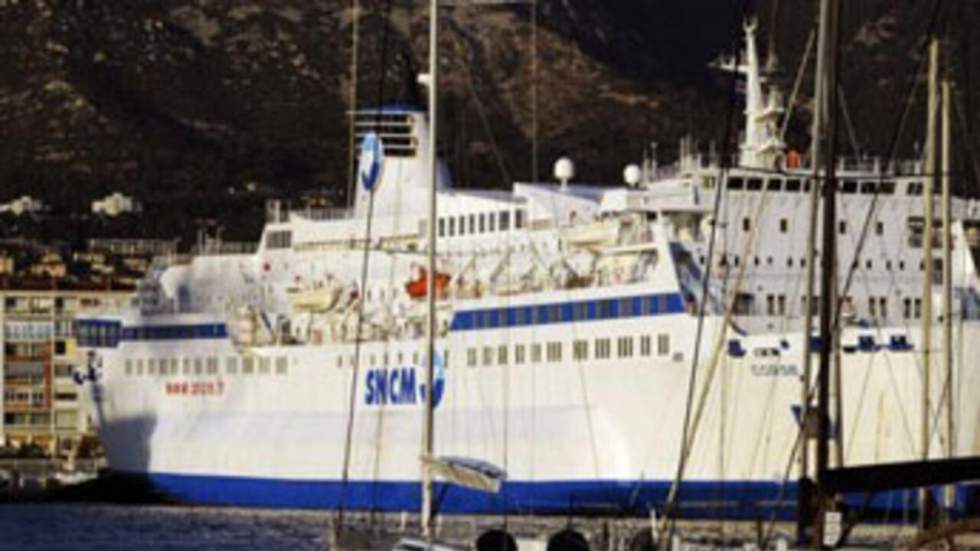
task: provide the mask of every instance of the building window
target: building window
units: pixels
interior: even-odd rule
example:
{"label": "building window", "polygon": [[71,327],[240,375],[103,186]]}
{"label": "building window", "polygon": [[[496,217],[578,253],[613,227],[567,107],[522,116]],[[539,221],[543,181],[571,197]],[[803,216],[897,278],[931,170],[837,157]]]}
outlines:
{"label": "building window", "polygon": [[521,344],[515,345],[515,352],[514,356],[515,364],[521,365],[525,363],[525,345]]}
{"label": "building window", "polygon": [[500,219],[499,226],[500,231],[505,231],[509,230],[510,226],[510,211],[501,211],[499,214]]}
{"label": "building window", "polygon": [[903,319],[907,319],[911,318],[912,314],[912,308],[911,306],[912,302],[910,298],[907,297],[903,299]]}
{"label": "building window", "polygon": [[230,356],[226,358],[225,364],[225,368],[226,374],[231,375],[235,375],[237,372],[237,358],[233,356]]}
{"label": "building window", "polygon": [[455,218],[453,217],[449,217],[448,220],[448,236],[451,236],[450,237],[455,235]]}
{"label": "building window", "polygon": [[275,364],[275,368],[276,374],[283,375],[287,374],[288,368],[288,357],[281,356],[276,358]]}
{"label": "building window", "polygon": [[254,357],[247,356],[242,358],[242,374],[249,375],[254,373]]}
{"label": "building window", "polygon": [[670,351],[670,334],[659,334],[657,340],[657,352],[659,356],[665,356],[669,355]]}
{"label": "building window", "polygon": [[467,365],[470,367],[476,367],[478,358],[478,353],[476,348],[467,348]]}
{"label": "building window", "polygon": [[486,217],[484,213],[480,213],[478,217],[478,223],[479,233],[485,233],[486,229]]}
{"label": "building window", "polygon": [[579,361],[588,359],[588,341],[584,340],[577,340],[573,342],[573,359]]}
{"label": "building window", "polygon": [[532,344],[531,349],[531,363],[537,363],[541,362],[542,356],[542,349],[541,344]]}
{"label": "building window", "polygon": [[743,218],[742,223],[742,230],[746,232],[747,232],[751,230],[751,222],[750,218]]}
{"label": "building window", "polygon": [[518,209],[520,210],[515,211],[515,228],[520,229],[524,228],[526,224],[526,211],[522,209]]}
{"label": "building window", "polygon": [[784,234],[788,232],[788,220],[785,218],[781,218],[779,224],[780,228],[780,232]]}
{"label": "building window", "polygon": [[887,309],[888,302],[887,297],[879,297],[879,316],[883,319],[887,319],[888,315],[888,307]]}
{"label": "building window", "polygon": [[268,357],[260,357],[259,362],[258,371],[260,375],[266,375],[270,374],[271,370],[271,359]]}
{"label": "building window", "polygon": [[884,223],[880,221],[876,221],[876,235],[883,235],[884,231]]}
{"label": "building window", "polygon": [[493,351],[492,347],[483,347],[483,365],[488,366],[493,365]]}
{"label": "building window", "polygon": [[507,365],[508,361],[508,345],[500,345],[498,348],[498,365]]}
{"label": "building window", "polygon": [[838,225],[839,227],[839,233],[843,235],[844,234],[846,234],[846,221],[839,221]]}
{"label": "building window", "polygon": [[641,337],[640,342],[640,352],[641,356],[650,356],[652,347],[651,346],[651,338],[648,334]]}

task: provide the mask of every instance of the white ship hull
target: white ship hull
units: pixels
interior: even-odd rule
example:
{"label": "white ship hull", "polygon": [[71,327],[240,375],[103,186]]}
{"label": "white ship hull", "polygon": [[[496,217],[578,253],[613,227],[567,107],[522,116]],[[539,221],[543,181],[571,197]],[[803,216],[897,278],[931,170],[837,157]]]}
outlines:
{"label": "white ship hull", "polygon": [[[100,435],[112,469],[146,479],[171,496],[194,503],[300,508],[345,508],[387,511],[418,511],[420,494],[421,369],[413,366],[413,356],[424,346],[421,341],[363,344],[357,378],[348,483],[342,481],[354,345],[255,348],[254,374],[242,374],[242,359],[219,327],[212,338],[122,340],[114,347],[96,349],[102,374],[93,390]],[[437,455],[476,458],[504,467],[508,475],[498,496],[449,486],[439,493],[441,513],[566,513],[574,510],[640,514],[662,505],[678,465],[697,317],[676,311],[663,315],[488,331],[455,331],[437,347],[450,355],[436,413]],[[746,355],[736,358],[726,345],[711,381],[680,499],[684,511],[695,516],[756,516],[773,510],[792,515],[799,469],[791,458],[798,432],[802,343],[799,338],[777,336],[735,337]],[[886,347],[842,353],[844,381],[844,460],[849,465],[914,460],[920,456],[921,353]],[[975,398],[980,390],[980,377],[959,360],[977,357],[978,327],[966,324],[960,339],[956,388],[957,455],[976,455],[980,449]],[[708,318],[694,397],[701,395],[719,324]],[[541,343],[541,360],[515,364],[514,348],[519,343]],[[914,502],[914,492],[879,496],[875,504],[899,510]],[[570,358],[574,340],[589,342],[589,360],[579,362]],[[595,336],[611,338],[610,358],[595,359]],[[633,338],[632,357],[619,358],[617,339]],[[562,342],[562,361],[547,361],[548,342]],[[862,331],[883,343],[905,330]],[[467,366],[467,349],[479,337],[477,366]],[[932,443],[932,457],[946,456],[938,428]],[[493,366],[481,365],[484,343],[492,343]],[[156,365],[175,365],[178,371],[149,372],[151,357]],[[960,493],[960,508],[967,507],[974,496],[966,486]],[[670,335],[670,351],[657,349],[657,335]],[[642,335],[653,336],[649,355],[639,349]],[[498,365],[499,346],[508,346],[507,365]],[[237,373],[228,374],[227,358],[236,358]],[[856,342],[858,333],[847,333],[842,343]]]}

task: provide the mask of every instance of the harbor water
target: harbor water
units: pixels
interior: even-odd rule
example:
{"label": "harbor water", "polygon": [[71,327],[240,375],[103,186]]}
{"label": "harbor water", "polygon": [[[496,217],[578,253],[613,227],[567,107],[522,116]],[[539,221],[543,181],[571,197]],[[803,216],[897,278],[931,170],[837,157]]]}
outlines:
{"label": "harbor water", "polygon": [[153,506],[124,506],[85,504],[38,504],[0,504],[0,551],[129,551],[138,549],[145,551],[255,551],[321,551],[326,550],[327,514],[323,512],[273,511]]}

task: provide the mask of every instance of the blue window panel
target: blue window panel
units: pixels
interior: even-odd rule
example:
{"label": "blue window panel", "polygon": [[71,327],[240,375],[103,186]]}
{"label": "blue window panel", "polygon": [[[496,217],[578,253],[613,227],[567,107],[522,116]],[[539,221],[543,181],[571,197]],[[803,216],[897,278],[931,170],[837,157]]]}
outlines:
{"label": "blue window panel", "polygon": [[620,317],[620,313],[619,302],[618,300],[608,300],[610,312],[610,316],[615,319]]}
{"label": "blue window panel", "polygon": [[496,328],[500,326],[500,311],[496,309],[490,311],[489,320],[488,326],[492,328]]}
{"label": "blue window panel", "polygon": [[595,301],[589,301],[587,304],[587,308],[588,314],[587,318],[590,320],[595,320],[597,317],[597,305]]}
{"label": "blue window panel", "polygon": [[669,294],[664,297],[667,299],[667,312],[676,313],[680,313],[684,312],[684,302],[680,294],[673,293],[675,294]]}
{"label": "blue window panel", "polygon": [[561,305],[561,318],[560,318],[562,322],[569,322],[574,321],[573,303],[568,303]]}
{"label": "blue window panel", "polygon": [[630,300],[632,300],[632,312],[634,317],[642,315],[642,297],[634,297]]}

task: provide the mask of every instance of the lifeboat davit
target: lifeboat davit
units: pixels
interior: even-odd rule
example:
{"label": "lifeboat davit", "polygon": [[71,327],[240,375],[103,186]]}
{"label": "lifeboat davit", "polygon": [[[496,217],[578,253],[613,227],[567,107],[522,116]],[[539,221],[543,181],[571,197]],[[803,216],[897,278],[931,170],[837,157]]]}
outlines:
{"label": "lifeboat davit", "polygon": [[[407,294],[414,299],[422,298],[427,296],[428,276],[428,272],[426,268],[422,267],[418,267],[416,278],[408,282],[405,286]],[[451,280],[451,276],[449,274],[437,271],[435,277],[435,287],[437,291],[437,296],[443,296]]]}

